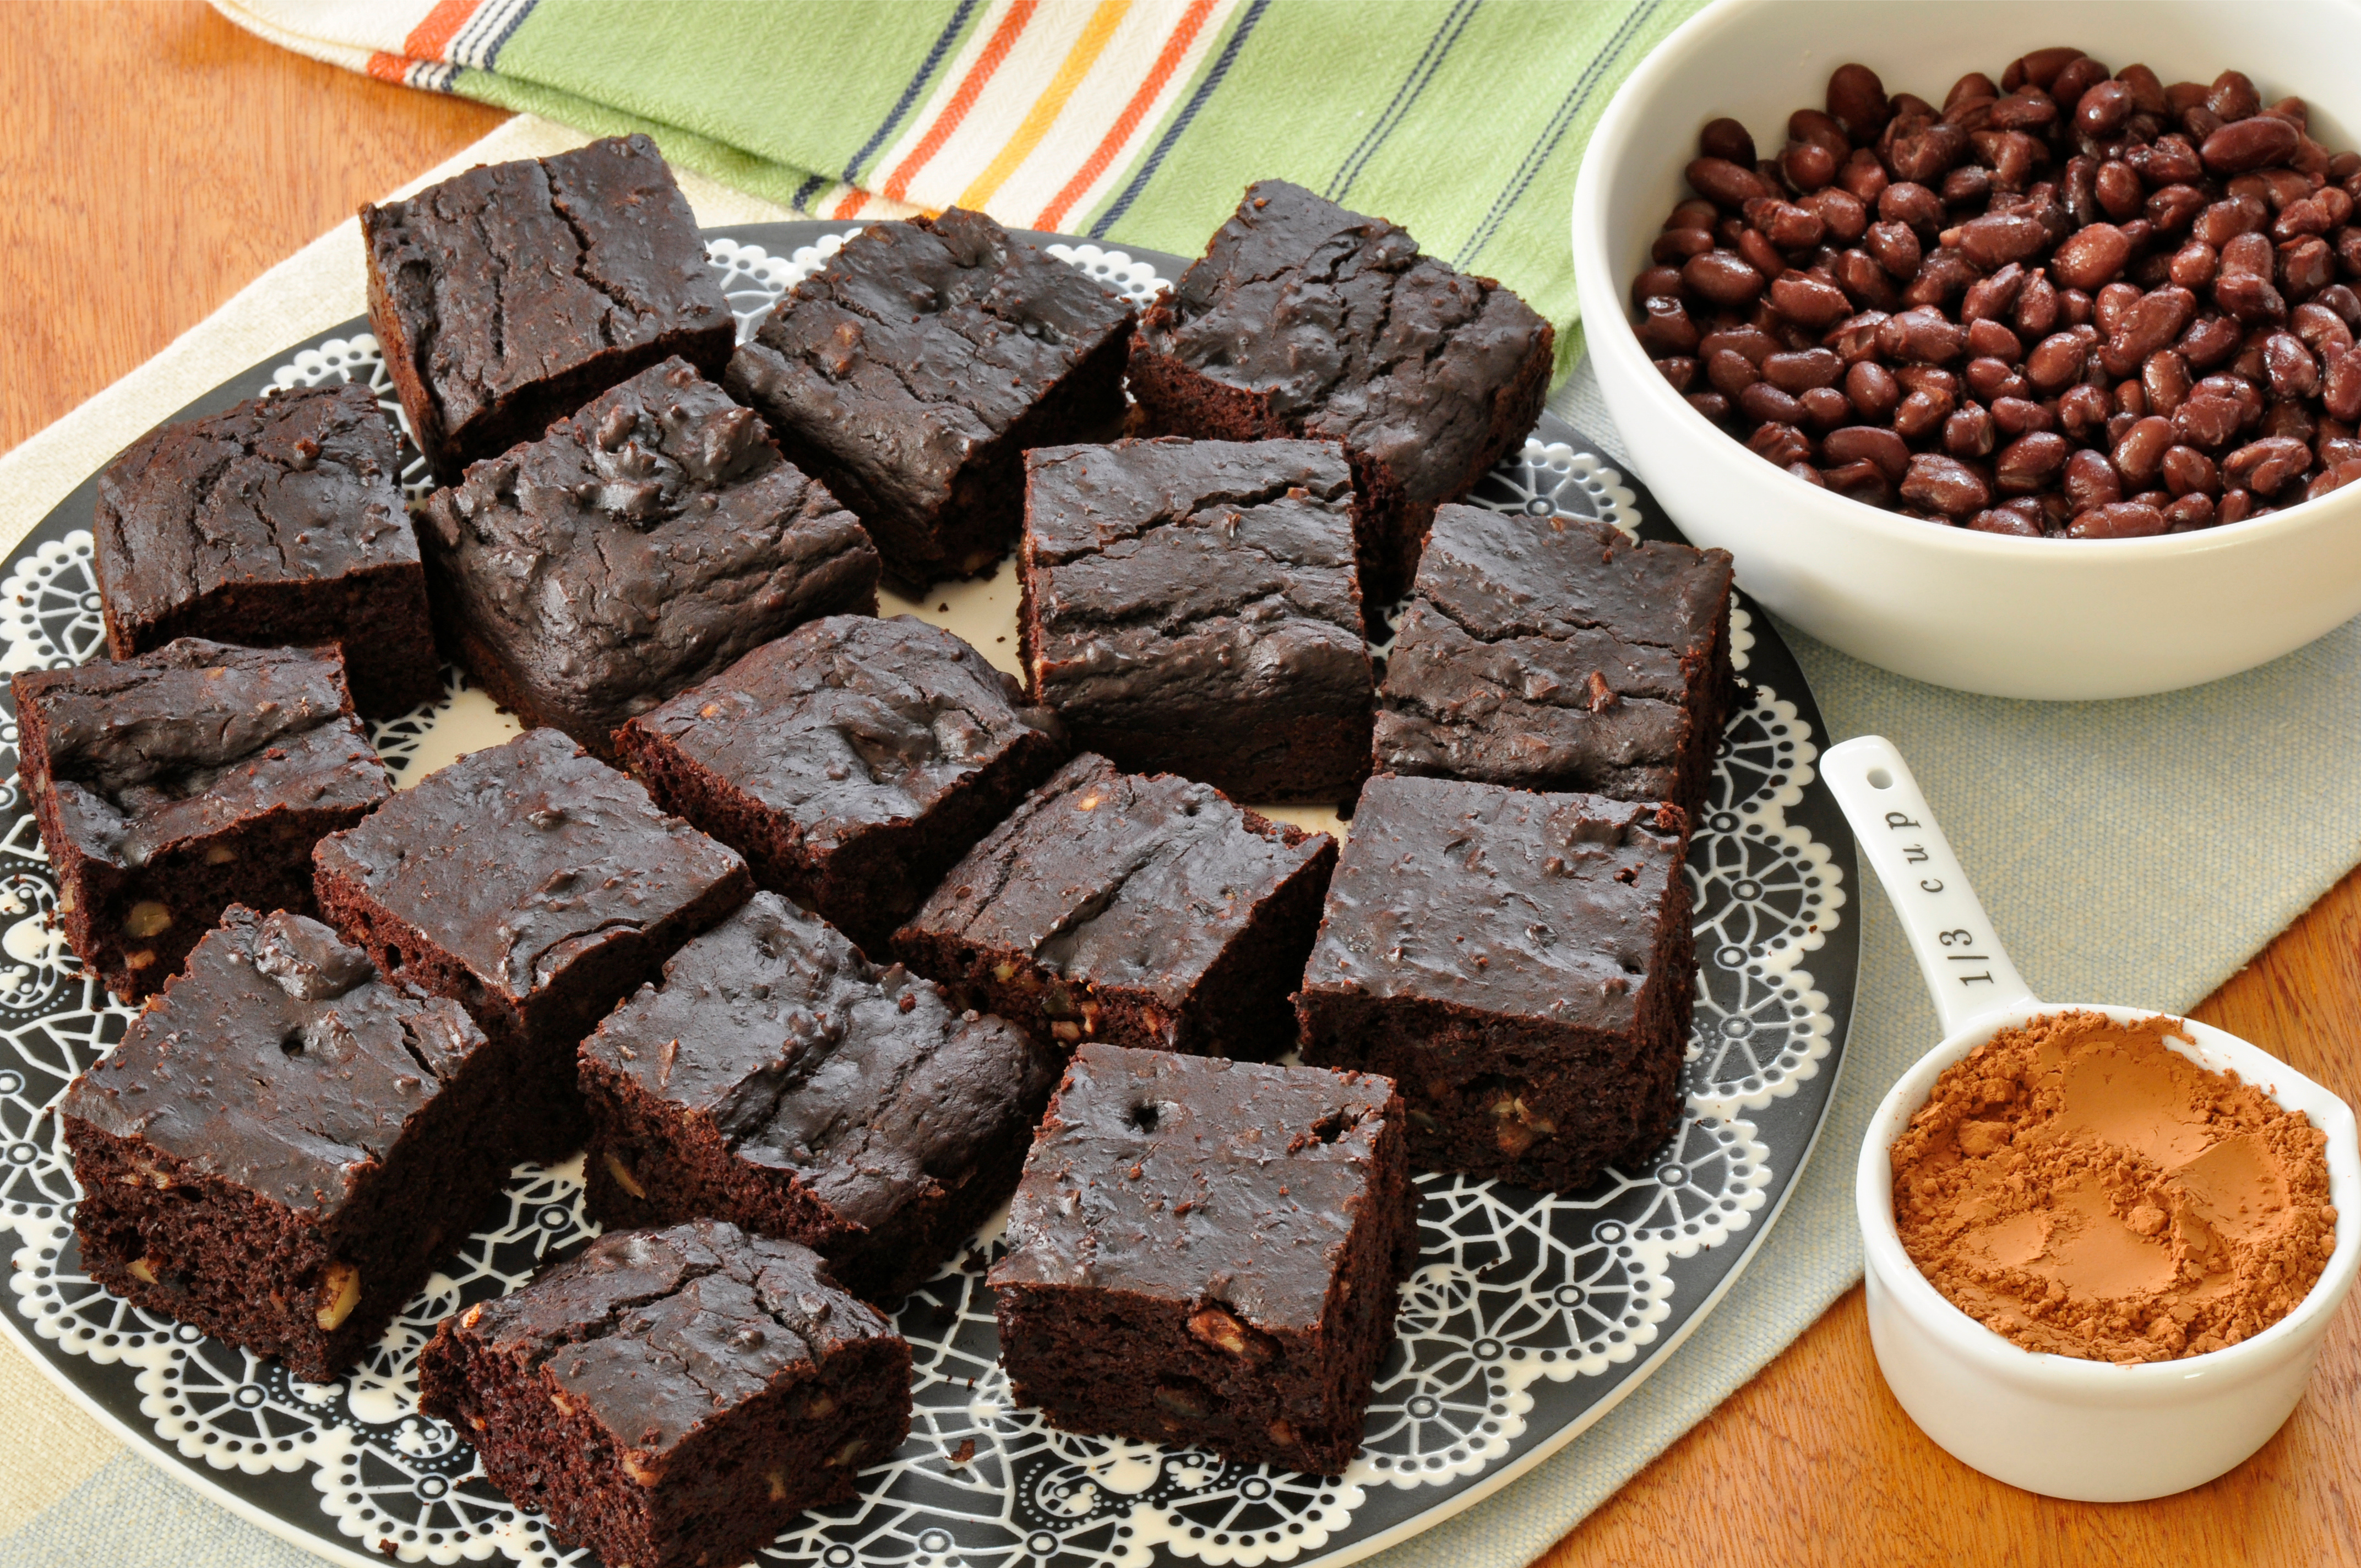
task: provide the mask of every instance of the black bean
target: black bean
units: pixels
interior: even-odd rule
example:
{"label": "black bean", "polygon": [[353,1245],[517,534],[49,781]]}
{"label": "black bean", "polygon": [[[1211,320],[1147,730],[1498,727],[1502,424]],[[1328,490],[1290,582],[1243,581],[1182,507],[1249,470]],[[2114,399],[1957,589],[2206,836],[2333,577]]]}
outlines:
{"label": "black bean", "polygon": [[2078,512],[2068,531],[2069,537],[2105,539],[2147,537],[2163,532],[2167,523],[2162,510],[2140,502],[2116,502],[2097,505]]}
{"label": "black bean", "polygon": [[1864,418],[1882,419],[1891,416],[1902,400],[1902,389],[1889,369],[1876,360],[1861,360],[1848,368],[1845,389],[1849,401]]}
{"label": "black bean", "polygon": [[1784,318],[1804,326],[1825,328],[1855,312],[1852,302],[1837,284],[1808,273],[1790,269],[1774,280],[1769,289],[1773,309]]}
{"label": "black bean", "polygon": [[1832,387],[1841,378],[1845,367],[1838,354],[1821,346],[1809,349],[1771,355],[1762,365],[1763,378],[1785,392],[1799,395],[1809,389]]}
{"label": "black bean", "polygon": [[1839,66],[1829,77],[1826,97],[1827,113],[1841,124],[1854,143],[1865,143],[1874,138],[1886,123],[1890,111],[1887,96],[1878,75],[1863,64],[1849,63]]}
{"label": "black bean", "polygon": [[2026,494],[2048,486],[2062,470],[2071,449],[2063,437],[2047,430],[2032,430],[2019,436],[2001,451],[1996,462],[1996,484],[2004,493]]}
{"label": "black bean", "polygon": [[1690,291],[1708,302],[1725,306],[1739,306],[1750,302],[1761,293],[1766,281],[1763,274],[1732,251],[1716,248],[1692,258],[1683,269],[1683,282]]}
{"label": "black bean", "polygon": [[1954,520],[1962,520],[1988,506],[1991,489],[1980,474],[1954,457],[1923,453],[1913,457],[1899,488],[1903,499]]}
{"label": "black bean", "polygon": [[2087,291],[2097,289],[2119,275],[2130,256],[2131,247],[2122,229],[2111,223],[2094,223],[2074,234],[2057,247],[2048,263],[2048,274],[2061,285]]}
{"label": "black bean", "polygon": [[2122,477],[2106,454],[2087,448],[2076,451],[2067,459],[2061,485],[2067,499],[2076,513],[2123,499]]}
{"label": "black bean", "polygon": [[1758,380],[1743,388],[1735,398],[1736,407],[1748,418],[1769,423],[1801,425],[1804,422],[1804,410],[1795,398],[1768,382]]}
{"label": "black bean", "polygon": [[1695,159],[1686,167],[1686,175],[1691,189],[1730,212],[1741,209],[1749,199],[1773,194],[1768,183],[1751,167],[1752,159],[1741,161],[1709,156]]}
{"label": "black bean", "polygon": [[1756,144],[1743,124],[1734,118],[1721,117],[1708,122],[1699,132],[1698,148],[1701,157],[1718,159],[1751,170],[1757,161]]}
{"label": "black bean", "polygon": [[2114,444],[2111,459],[2125,480],[2143,487],[2155,480],[2160,472],[2165,454],[2173,444],[2173,428],[2169,419],[2152,415],[2139,419]]}

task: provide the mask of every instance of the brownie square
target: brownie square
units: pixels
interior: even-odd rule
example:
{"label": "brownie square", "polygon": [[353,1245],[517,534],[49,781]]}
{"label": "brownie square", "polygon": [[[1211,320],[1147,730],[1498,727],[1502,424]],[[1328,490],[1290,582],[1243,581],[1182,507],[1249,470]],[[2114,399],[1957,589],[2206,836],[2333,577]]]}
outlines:
{"label": "brownie square", "polygon": [[1019,529],[1026,448],[1089,438],[1124,417],[1123,373],[1136,312],[1080,271],[1016,238],[983,214],[951,207],[936,217],[880,224],[861,232],[781,301],[730,363],[730,390],[762,413],[796,464],[819,477],[867,525],[891,574],[910,585],[986,573],[1007,551]]}
{"label": "brownie square", "polygon": [[532,725],[559,728],[597,754],[611,758],[614,729],[772,638],[817,615],[875,611],[878,558],[860,523],[820,486],[782,458],[759,419],[676,357],[648,368],[552,424],[543,436],[472,467],[464,482],[430,496],[420,523],[438,623],[445,639],[495,699]]}
{"label": "brownie square", "polygon": [[533,438],[591,396],[673,355],[718,379],[735,343],[735,321],[708,261],[693,214],[664,159],[644,134],[602,139],[555,156],[474,168],[404,200],[360,209],[370,322],[418,445],[444,483],[456,483],[466,465]]}
{"label": "brownie square", "polygon": [[610,1014],[578,1049],[579,1073],[593,1127],[587,1166],[591,1212],[609,1227],[660,1224],[705,1214],[814,1247],[848,1289],[887,1304],[929,1277],[1010,1194],[1055,1075],[1052,1056],[1004,1019],[958,1010],[937,987],[896,966],[880,970],[824,920],[763,892],[723,924],[683,947],[665,965],[663,978]]}
{"label": "brownie square", "polygon": [[1363,794],[1298,999],[1306,1061],[1386,1074],[1400,1085],[1414,1164],[1569,1193],[1585,1189],[1609,1162],[1643,1166],[1673,1129],[1694,997],[1695,960],[1685,862],[1690,828],[1680,807],[1568,794],[1543,795],[1486,784],[1378,775]]}
{"label": "brownie square", "polygon": [[991,1272],[1003,1357],[1015,1398],[1061,1428],[1211,1450],[1229,1459],[1321,1475],[1340,1475],[1360,1450],[1362,1420],[1392,1333],[1400,1286],[1415,1267],[1417,1194],[1408,1171],[1400,1098],[1382,1077],[1193,1058],[1092,1043],[1076,1053],[1028,1157],[1008,1221],[1009,1253]]}
{"label": "brownie square", "polygon": [[1385,220],[1355,214],[1285,181],[1253,183],[1235,213],[1213,236],[1205,253],[1143,316],[1129,367],[1130,388],[1157,432],[1234,440],[1304,435],[1342,441],[1352,458],[1359,499],[1356,516],[1363,592],[1372,605],[1391,601],[1410,584],[1434,507],[1463,497],[1491,466],[1521,443],[1541,411],[1553,363],[1554,328],[1507,288],[1422,255],[1410,233]]}
{"label": "brownie square", "polygon": [[367,958],[312,918],[233,905],[192,953],[188,967],[129,1025],[121,1044],[72,1083],[59,1110],[82,1196],[74,1214],[84,1266],[95,1280],[137,1304],[287,1364],[298,1379],[325,1382],[359,1359],[425,1280],[446,1245],[465,1236],[500,1190],[508,1169],[490,1130],[503,1115],[511,1063],[456,1003],[381,978]]}
{"label": "brownie square", "polygon": [[626,725],[615,737],[620,755],[661,805],[745,855],[757,883],[818,912],[873,955],[885,955],[892,936],[964,852],[1067,756],[1056,718],[1025,704],[1020,685],[959,637],[914,619],[841,616],[811,622],[747,655],[729,669]]}
{"label": "brownie square", "polygon": [[353,711],[335,649],[252,649],[185,638],[126,661],[13,674],[22,779],[59,885],[58,914],[71,949],[116,995],[134,1001],[159,989],[231,904],[315,914],[308,867],[315,840],[358,821],[392,793],[384,768]]}
{"label": "brownie square", "polygon": [[552,1536],[620,1568],[719,1568],[748,1560],[807,1509],[851,1499],[858,1468],[890,1457],[907,1433],[911,1409],[910,1349],[880,1315],[837,1286],[811,1251],[795,1243],[745,1234],[726,1222],[700,1220],[664,1230],[608,1234],[512,1295],[479,1303],[441,1325],[420,1356],[421,1410],[455,1425],[476,1448],[488,1475],[515,1504],[544,1512]]}
{"label": "brownie square", "polygon": [[1288,998],[1300,979],[1337,853],[1333,838],[1274,822],[1234,804],[1211,786],[1171,775],[1126,775],[1104,757],[1078,755],[972,849],[895,938],[895,951],[913,968],[951,987],[972,1007],[1014,1020],[1040,1037],[1069,1045],[1093,1039],[1151,1049],[1268,1058],[1292,1047],[1296,1030]]}
{"label": "brownie square", "polygon": [[158,427],[130,447],[100,476],[93,510],[94,566],[110,654],[123,661],[186,635],[254,646],[340,644],[357,707],[370,716],[394,717],[442,696],[441,664],[434,644],[419,547],[401,501],[397,435],[367,386],[348,384],[278,392],[212,415]]}
{"label": "brownie square", "polygon": [[1335,443],[1283,440],[1246,442],[1163,440],[1044,449],[1028,455],[1018,630],[1036,698],[1058,711],[1080,747],[1101,751],[1131,771],[1181,773],[1245,800],[1348,798],[1367,773],[1374,683],[1354,557],[1351,470]]}
{"label": "brownie square", "polygon": [[1718,743],[1736,695],[1730,653],[1730,555],[1672,543],[1635,543],[1609,522],[1450,505],[1439,509],[1379,688],[1373,755],[1378,772],[1459,777],[1545,791],[1581,791],[1636,801],[1671,800],[1695,818],[1706,795]]}
{"label": "brownie square", "polygon": [[675,948],[738,907],[752,891],[744,863],[735,853],[654,807],[641,784],[585,753],[555,729],[533,729],[502,745],[472,753],[401,793],[360,825],[323,839],[313,850],[314,884],[324,917],[390,974],[464,1003],[492,1040],[521,1054],[513,1118],[517,1157],[545,1158],[579,1147],[587,1129],[573,1058],[576,1046],[616,1003],[653,977]]}

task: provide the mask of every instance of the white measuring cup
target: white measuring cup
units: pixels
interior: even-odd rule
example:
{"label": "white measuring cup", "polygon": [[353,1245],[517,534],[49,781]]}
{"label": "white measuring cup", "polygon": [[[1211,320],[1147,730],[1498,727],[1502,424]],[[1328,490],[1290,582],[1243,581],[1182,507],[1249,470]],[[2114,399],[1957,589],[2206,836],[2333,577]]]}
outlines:
{"label": "white measuring cup", "polygon": [[[2287,1317],[2235,1346],[2178,1360],[2125,1366],[2023,1350],[1954,1307],[1919,1272],[1901,1245],[1894,1220],[1890,1149],[1945,1069],[2001,1031],[2070,1007],[2039,1002],[2015,970],[1899,751],[1882,737],[1860,737],[1828,750],[1820,768],[1896,912],[1932,995],[1945,1037],[1891,1089],[1870,1123],[1859,1159],[1855,1203],[1864,1243],[1867,1308],[1875,1356],[1892,1392],[1919,1427],[1951,1455],[1995,1479],[2044,1495],[2089,1501],[2127,1501],[2168,1495],[2211,1480],[2239,1464],[2269,1439],[2299,1402],[2322,1338],[2361,1269],[2361,1154],[2353,1111],[2337,1096],[2240,1037],[2196,1022],[2180,1021],[2169,1046],[2211,1070],[2230,1070],[2323,1131],[2336,1224],[2334,1252],[2319,1281]],[[2158,1016],[2153,1010],[2076,1003],[2128,1025]]]}

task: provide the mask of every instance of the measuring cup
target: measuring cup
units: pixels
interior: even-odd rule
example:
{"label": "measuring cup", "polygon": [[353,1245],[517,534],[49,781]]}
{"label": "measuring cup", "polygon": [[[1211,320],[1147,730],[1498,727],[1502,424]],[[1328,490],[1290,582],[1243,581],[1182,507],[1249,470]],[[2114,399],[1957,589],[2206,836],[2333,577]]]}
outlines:
{"label": "measuring cup", "polygon": [[[2178,1360],[2125,1366],[2024,1350],[1957,1309],[1921,1275],[1902,1245],[1894,1224],[1889,1151],[1943,1070],[2001,1031],[2070,1007],[2038,1002],[2011,962],[1899,751],[1882,737],[1860,737],[1825,752],[1820,769],[1890,897],[1933,997],[1945,1038],[1894,1084],[1870,1122],[1857,1169],[1856,1207],[1864,1242],[1867,1307],[1875,1356],[1891,1389],[1918,1427],[1955,1458],[1996,1479],[2043,1495],[2088,1501],[2127,1501],[2174,1494],[2234,1469],[2271,1437],[2299,1401],[2322,1338],[2361,1269],[2361,1155],[2353,1112],[2336,1095],[2237,1036],[2197,1022],[2180,1022],[2169,1046],[2209,1069],[2232,1071],[2325,1133],[2332,1201],[2337,1212],[2334,1252],[2319,1281],[2287,1317],[2235,1346]],[[2158,1016],[2152,1010],[2078,1003],[2071,1007],[2132,1024]]]}

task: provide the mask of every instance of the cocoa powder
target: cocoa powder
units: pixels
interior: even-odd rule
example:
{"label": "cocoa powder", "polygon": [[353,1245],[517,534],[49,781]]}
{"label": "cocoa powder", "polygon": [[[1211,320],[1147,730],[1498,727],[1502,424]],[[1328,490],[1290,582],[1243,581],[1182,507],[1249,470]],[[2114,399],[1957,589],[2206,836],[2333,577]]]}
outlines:
{"label": "cocoa powder", "polygon": [[2211,1072],[2163,1045],[2187,1025],[2165,1016],[2125,1026],[2096,1013],[2068,1011],[2004,1031],[1940,1074],[1930,1097],[1892,1147],[1894,1213],[1902,1244],[1927,1279],[1963,1311],[2025,1349],[2123,1364],[2171,1360],[2235,1345],[2286,1316],[2321,1276],[2335,1244],[2323,1134],[2235,1075]]}

